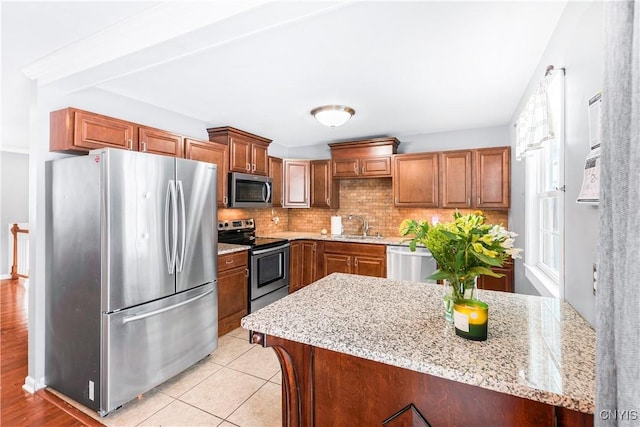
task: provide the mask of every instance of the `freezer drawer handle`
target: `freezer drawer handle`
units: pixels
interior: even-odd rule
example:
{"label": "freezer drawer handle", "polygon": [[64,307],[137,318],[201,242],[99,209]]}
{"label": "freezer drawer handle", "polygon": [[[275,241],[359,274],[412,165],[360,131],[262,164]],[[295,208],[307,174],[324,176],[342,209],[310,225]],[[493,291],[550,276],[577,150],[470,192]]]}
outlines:
{"label": "freezer drawer handle", "polygon": [[214,289],[210,289],[210,290],[202,294],[185,301],[178,303],[174,305],[139,315],[136,315],[124,317],[123,322],[124,324],[140,320],[160,314],[177,308],[191,303],[204,297],[212,293]]}

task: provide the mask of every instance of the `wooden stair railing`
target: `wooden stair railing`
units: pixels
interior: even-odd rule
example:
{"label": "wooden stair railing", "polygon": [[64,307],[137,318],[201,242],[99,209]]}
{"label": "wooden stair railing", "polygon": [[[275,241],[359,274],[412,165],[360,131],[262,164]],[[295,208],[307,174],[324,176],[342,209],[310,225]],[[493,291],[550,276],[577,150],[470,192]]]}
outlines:
{"label": "wooden stair railing", "polygon": [[30,233],[28,229],[21,229],[18,224],[14,223],[11,229],[11,233],[13,234],[13,261],[11,269],[11,279],[15,280],[20,277],[24,278],[28,278],[28,275],[19,273],[18,264],[18,233],[22,233],[26,234]]}

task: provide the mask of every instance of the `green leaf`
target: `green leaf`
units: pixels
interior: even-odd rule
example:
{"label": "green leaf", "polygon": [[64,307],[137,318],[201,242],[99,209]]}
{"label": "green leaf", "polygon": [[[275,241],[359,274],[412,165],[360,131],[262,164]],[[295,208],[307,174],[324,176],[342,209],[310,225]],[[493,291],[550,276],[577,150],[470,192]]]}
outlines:
{"label": "green leaf", "polygon": [[469,270],[470,275],[485,275],[498,278],[505,276],[502,274],[496,273],[490,269],[486,267],[481,266],[477,266]]}
{"label": "green leaf", "polygon": [[459,240],[460,238],[460,236],[454,233],[450,232],[446,230],[440,230],[440,233],[444,235],[446,237],[451,240]]}
{"label": "green leaf", "polygon": [[425,279],[432,280],[439,280],[448,279],[453,275],[449,272],[438,269],[432,274]]}
{"label": "green leaf", "polygon": [[470,252],[478,259],[484,263],[492,266],[501,267],[502,265],[501,261],[498,259],[489,257],[481,253],[478,253],[474,251]]}

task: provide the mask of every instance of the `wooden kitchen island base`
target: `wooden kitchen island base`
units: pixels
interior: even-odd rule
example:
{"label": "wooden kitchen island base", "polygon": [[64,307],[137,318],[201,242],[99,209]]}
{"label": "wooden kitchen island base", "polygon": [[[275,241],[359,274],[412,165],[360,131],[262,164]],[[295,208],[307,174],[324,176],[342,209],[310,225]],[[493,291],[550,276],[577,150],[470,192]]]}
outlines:
{"label": "wooden kitchen island base", "polygon": [[251,332],[251,342],[275,349],[282,368],[282,382],[283,426],[298,426],[433,426],[479,426],[536,426],[593,426],[593,414],[587,414],[446,379],[389,365],[264,334]]}

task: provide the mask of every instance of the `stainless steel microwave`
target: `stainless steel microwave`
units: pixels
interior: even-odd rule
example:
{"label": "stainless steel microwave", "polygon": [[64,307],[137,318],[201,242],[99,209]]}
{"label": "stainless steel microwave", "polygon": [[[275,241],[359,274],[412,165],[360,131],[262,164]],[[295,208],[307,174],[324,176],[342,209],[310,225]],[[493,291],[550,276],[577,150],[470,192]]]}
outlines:
{"label": "stainless steel microwave", "polygon": [[254,175],[242,173],[229,172],[229,207],[234,208],[247,208],[272,207],[272,178],[264,176]]}

